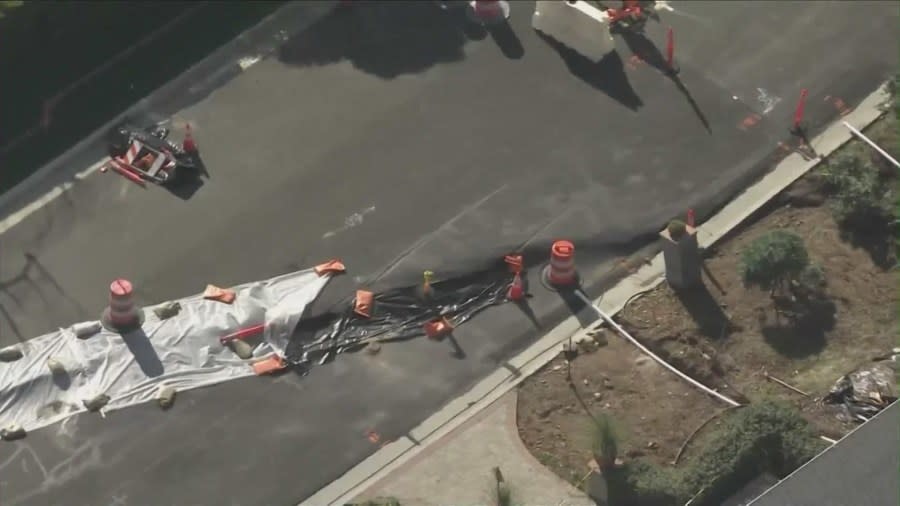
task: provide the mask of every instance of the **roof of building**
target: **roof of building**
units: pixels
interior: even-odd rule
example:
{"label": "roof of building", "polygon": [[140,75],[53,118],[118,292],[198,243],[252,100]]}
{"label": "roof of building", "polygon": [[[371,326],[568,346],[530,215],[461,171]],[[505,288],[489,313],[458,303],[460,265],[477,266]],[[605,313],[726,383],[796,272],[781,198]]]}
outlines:
{"label": "roof of building", "polygon": [[900,504],[900,433],[900,404],[895,402],[887,408],[758,497],[748,506],[880,506]]}

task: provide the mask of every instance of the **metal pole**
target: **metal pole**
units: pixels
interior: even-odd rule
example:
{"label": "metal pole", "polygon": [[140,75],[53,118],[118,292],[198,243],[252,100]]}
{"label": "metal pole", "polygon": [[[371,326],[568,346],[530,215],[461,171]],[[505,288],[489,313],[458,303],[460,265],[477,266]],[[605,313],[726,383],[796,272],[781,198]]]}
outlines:
{"label": "metal pole", "polygon": [[844,126],[848,128],[852,133],[868,144],[880,154],[889,161],[895,166],[900,168],[900,163],[892,157],[875,143],[866,136],[860,131],[845,121],[843,121]]}

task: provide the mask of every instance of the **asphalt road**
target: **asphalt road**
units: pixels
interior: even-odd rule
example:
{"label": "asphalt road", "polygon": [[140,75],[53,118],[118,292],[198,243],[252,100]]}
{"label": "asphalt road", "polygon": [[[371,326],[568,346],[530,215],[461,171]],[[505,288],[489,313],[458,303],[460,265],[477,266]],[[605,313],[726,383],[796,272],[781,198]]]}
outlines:
{"label": "asphalt road", "polygon": [[[356,283],[384,287],[408,283],[427,268],[442,276],[472,270],[527,242],[529,254],[543,251],[555,237],[574,240],[582,275],[590,281],[605,263],[692,206],[702,218],[767,169],[787,133],[799,88],[810,88],[807,116],[811,131],[838,117],[837,97],[852,107],[896,69],[898,11],[890,2],[782,2],[776,3],[674,2],[680,14],[662,13],[674,30],[681,73],[675,83],[652,66],[659,52],[642,40],[619,41],[619,54],[594,67],[562,53],[530,30],[530,4],[514,2],[510,30],[481,35],[429,3],[364,3],[315,26],[178,116],[190,120],[210,176],[203,185],[175,195],[158,188],[143,190],[114,175],[91,176],[2,236],[0,342],[12,343],[79,320],[96,318],[105,303],[107,282],[120,275],[133,280],[142,301],[156,302],[201,291],[207,282],[226,286],[307,267],[331,257],[342,257],[351,272],[333,282],[316,306],[318,311],[349,294]],[[41,430],[14,444],[0,466],[2,504],[285,505],[299,502],[377,449],[364,436],[372,428],[386,439],[398,438],[532,341],[540,330],[515,307],[503,305],[462,326],[455,334],[463,356],[426,339],[387,346],[377,356],[345,355],[304,377],[254,378],[183,394],[169,413],[148,405]],[[533,280],[531,306],[543,328],[564,316],[565,304]],[[650,26],[649,41],[664,46],[663,26]],[[646,63],[630,58],[636,49]]]}

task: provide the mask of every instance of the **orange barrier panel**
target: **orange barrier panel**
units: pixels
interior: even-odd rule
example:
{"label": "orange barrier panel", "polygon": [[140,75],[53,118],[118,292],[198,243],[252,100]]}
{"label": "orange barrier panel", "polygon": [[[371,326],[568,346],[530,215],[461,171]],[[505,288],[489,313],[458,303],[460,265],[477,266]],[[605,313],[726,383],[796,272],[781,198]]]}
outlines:
{"label": "orange barrier panel", "polygon": [[224,289],[214,285],[208,284],[203,294],[204,299],[216,301],[228,304],[232,304],[236,298],[236,293],[230,289]]}
{"label": "orange barrier panel", "polygon": [[451,322],[446,317],[431,321],[424,325],[424,329],[427,336],[432,339],[439,339],[450,333],[454,328]]}
{"label": "orange barrier panel", "polygon": [[356,298],[354,306],[354,313],[362,317],[367,318],[371,317],[374,300],[374,295],[372,292],[363,290],[356,290]]}
{"label": "orange barrier panel", "polygon": [[344,264],[338,259],[333,259],[318,265],[314,269],[315,273],[320,276],[327,274],[335,274],[342,273],[346,271]]}
{"label": "orange barrier panel", "polygon": [[521,273],[523,269],[523,259],[522,255],[506,255],[504,258],[505,263],[509,266],[510,272],[515,273]]}
{"label": "orange barrier panel", "polygon": [[272,357],[260,361],[253,364],[253,370],[256,375],[261,375],[270,374],[284,369],[288,366],[281,358],[274,354]]}

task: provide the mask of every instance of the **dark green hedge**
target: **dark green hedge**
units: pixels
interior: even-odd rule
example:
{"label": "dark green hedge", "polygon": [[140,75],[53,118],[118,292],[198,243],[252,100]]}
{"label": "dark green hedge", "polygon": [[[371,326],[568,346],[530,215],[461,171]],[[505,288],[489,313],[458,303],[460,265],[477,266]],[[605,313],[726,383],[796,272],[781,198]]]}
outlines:
{"label": "dark green hedge", "polygon": [[722,503],[757,476],[766,471],[780,477],[786,476],[824,449],[825,445],[816,436],[798,412],[786,404],[766,401],[740,409],[731,415],[717,431],[707,439],[708,443],[698,455],[681,468],[664,468],[641,461],[630,463],[608,476],[611,504],[626,506],[680,506],[702,490],[692,504],[698,506],[714,506]]}

